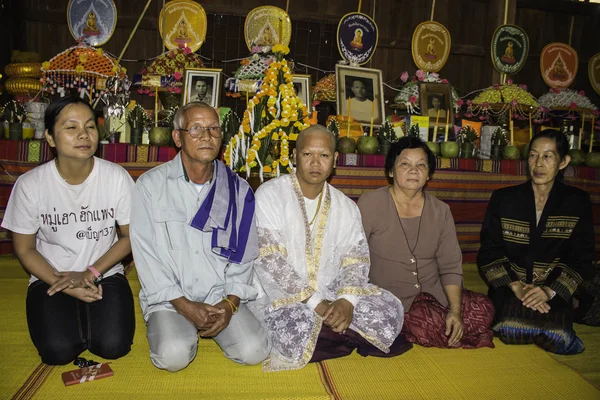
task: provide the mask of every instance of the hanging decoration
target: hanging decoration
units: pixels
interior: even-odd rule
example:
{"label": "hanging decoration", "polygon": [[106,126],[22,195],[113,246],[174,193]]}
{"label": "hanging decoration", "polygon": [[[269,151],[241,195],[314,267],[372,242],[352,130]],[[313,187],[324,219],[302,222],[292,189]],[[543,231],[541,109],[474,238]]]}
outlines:
{"label": "hanging decoration", "polygon": [[525,31],[520,27],[513,25],[502,25],[496,29],[492,38],[491,45],[491,56],[494,67],[498,72],[509,75],[513,75],[520,71],[524,65],[527,59],[529,51],[529,39]]}
{"label": "hanging decoration", "polygon": [[53,95],[57,92],[61,97],[72,91],[76,91],[82,97],[97,98],[100,92],[106,88],[106,82],[108,78],[113,77],[123,78],[127,72],[112,57],[103,52],[103,50],[81,44],[65,50],[48,61],[42,63],[42,76],[41,81],[46,92]]}
{"label": "hanging decoration", "polygon": [[[262,6],[252,10],[246,18],[244,28],[246,44],[251,52],[250,56],[240,61],[240,65],[233,77],[225,80],[226,96],[240,97],[242,93],[253,94],[259,91],[265,77],[265,72],[271,63],[277,59],[271,48],[278,43],[288,47],[291,37],[291,21],[286,11],[274,6]],[[292,70],[293,65],[289,65]]]}
{"label": "hanging decoration", "polygon": [[370,16],[359,12],[354,12],[344,15],[338,24],[337,35],[337,39],[338,49],[343,59],[355,66],[366,64],[372,57],[376,49],[378,41],[378,29],[376,24]]}
{"label": "hanging decoration", "polygon": [[88,0],[84,1],[78,0],[70,0],[67,7],[67,17],[69,29],[72,35],[76,41],[80,41],[89,46],[101,46],[109,41],[115,30],[117,19],[117,9],[113,0]]}
{"label": "hanging decoration", "polygon": [[588,76],[592,87],[600,96],[600,52],[591,57],[588,63]]}
{"label": "hanging decoration", "polygon": [[552,88],[545,94],[538,98],[538,102],[544,112],[553,111],[591,112],[598,109],[585,94],[584,91],[577,91],[570,89],[562,89]]}
{"label": "hanging decoration", "polygon": [[[288,46],[291,39],[291,21],[286,11],[274,6],[261,6],[250,11],[245,20],[244,29],[245,40],[250,52],[256,46],[263,48],[270,48],[277,44]],[[269,49],[263,49],[264,52]]]}
{"label": "hanging decoration", "polygon": [[264,82],[255,96],[248,101],[248,107],[244,113],[239,131],[229,142],[224,152],[224,158],[228,166],[239,173],[245,171],[248,177],[252,171],[257,172],[262,182],[265,173],[271,173],[277,175],[288,172],[290,168],[289,147],[289,141],[296,140],[298,133],[309,127],[309,112],[296,93],[293,86],[293,79],[288,61],[283,57],[289,53],[289,47],[282,45],[274,45],[272,50],[276,58],[269,66]]}
{"label": "hanging decoration", "polygon": [[478,115],[482,120],[487,118],[488,116],[497,117],[504,114],[510,114],[511,118],[525,120],[529,119],[530,112],[533,118],[537,119],[540,115],[539,104],[534,97],[527,90],[527,86],[514,84],[509,79],[506,85],[494,85],[488,88],[483,91],[471,101],[467,101],[467,112],[464,117],[470,118]]}
{"label": "hanging decoration", "polygon": [[540,60],[540,67],[543,78],[547,85],[553,88],[559,88],[561,89],[568,88],[575,78],[578,70],[578,56],[576,51],[570,46],[564,43],[554,42],[545,46],[541,53]]}
{"label": "hanging decoration", "polygon": [[427,72],[437,72],[441,70],[447,61],[450,52],[451,44],[451,35],[447,28],[443,25],[434,21],[427,21],[418,25],[413,34],[412,41],[412,51],[413,59],[418,68]]}
{"label": "hanging decoration", "polygon": [[159,31],[164,44],[169,50],[188,47],[194,52],[198,51],[206,38],[207,26],[207,17],[204,8],[199,4],[191,0],[171,0],[162,9],[159,16]]}

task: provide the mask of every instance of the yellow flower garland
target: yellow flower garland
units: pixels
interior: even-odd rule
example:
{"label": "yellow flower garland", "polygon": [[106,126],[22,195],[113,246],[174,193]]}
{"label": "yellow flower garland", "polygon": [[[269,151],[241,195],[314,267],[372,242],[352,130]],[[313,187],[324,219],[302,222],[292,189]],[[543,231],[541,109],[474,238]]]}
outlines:
{"label": "yellow flower garland", "polygon": [[[240,171],[245,171],[247,167],[252,168],[258,165],[256,158],[261,147],[263,139],[269,136],[273,140],[280,140],[280,156],[269,165],[265,165],[264,160],[260,160],[263,167],[263,172],[272,172],[277,170],[279,166],[284,167],[286,172],[289,168],[289,139],[286,129],[295,134],[309,127],[309,120],[306,105],[302,104],[293,87],[293,79],[290,69],[286,60],[272,61],[269,67],[260,90],[250,101],[244,114],[241,126],[242,132],[238,132],[229,142],[224,153],[224,158],[227,164],[233,167],[231,153],[236,152],[245,159]],[[250,121],[255,108],[258,104],[264,104],[262,115],[254,115],[254,118],[265,118],[267,112],[273,120],[254,133],[250,125]],[[277,45],[272,48],[274,53],[289,54],[289,47],[281,45]],[[247,136],[251,139],[244,155],[242,143]],[[262,100],[267,97],[266,101]]]}

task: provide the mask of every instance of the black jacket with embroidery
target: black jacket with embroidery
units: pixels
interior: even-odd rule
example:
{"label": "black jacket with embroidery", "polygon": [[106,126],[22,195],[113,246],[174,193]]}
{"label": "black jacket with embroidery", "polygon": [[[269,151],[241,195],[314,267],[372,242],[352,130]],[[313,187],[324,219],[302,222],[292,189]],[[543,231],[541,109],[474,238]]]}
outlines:
{"label": "black jacket with embroidery", "polygon": [[548,286],[569,303],[574,291],[581,282],[591,274],[593,261],[595,257],[595,240],[592,215],[592,206],[588,193],[578,188],[556,181],[552,188],[539,222],[536,227],[535,200],[531,180],[523,184],[494,191],[489,202],[480,237],[481,243],[477,259],[478,268],[482,277],[491,288],[498,288],[516,281]]}

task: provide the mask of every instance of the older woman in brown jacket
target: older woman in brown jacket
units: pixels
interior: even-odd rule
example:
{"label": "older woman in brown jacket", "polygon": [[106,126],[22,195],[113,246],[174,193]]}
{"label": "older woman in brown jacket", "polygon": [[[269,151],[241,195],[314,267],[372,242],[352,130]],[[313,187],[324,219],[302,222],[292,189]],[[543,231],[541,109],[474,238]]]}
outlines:
{"label": "older woman in brown jacket", "polygon": [[371,262],[370,278],[373,283],[388,290],[401,299],[405,309],[405,319],[403,331],[409,341],[428,347],[462,347],[466,348],[493,347],[493,334],[490,327],[494,314],[493,304],[485,295],[463,290],[462,254],[458,244],[453,218],[448,205],[422,190],[435,171],[436,163],[435,155],[419,138],[405,137],[391,147],[386,160],[386,173],[391,179],[393,184],[362,195],[358,203],[362,216],[364,229],[369,243]]}

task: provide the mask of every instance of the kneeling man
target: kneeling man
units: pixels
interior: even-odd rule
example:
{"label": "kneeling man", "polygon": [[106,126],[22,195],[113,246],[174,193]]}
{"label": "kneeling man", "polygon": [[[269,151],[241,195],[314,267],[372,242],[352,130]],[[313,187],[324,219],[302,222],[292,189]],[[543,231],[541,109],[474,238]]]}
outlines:
{"label": "kneeling man", "polygon": [[174,119],[173,140],[181,150],[174,159],[145,173],[137,180],[130,223],[132,248],[141,285],[140,302],[146,323],[152,363],[157,367],[173,372],[183,369],[193,360],[197,352],[198,336],[213,338],[229,359],[242,364],[258,364],[266,358],[270,349],[267,333],[245,303],[257,297],[257,291],[252,285],[253,261],[258,254],[256,227],[254,217],[254,196],[247,183],[216,159],[221,145],[222,137],[218,115],[212,107],[203,103],[190,103],[177,110]]}
{"label": "kneeling man", "polygon": [[368,283],[370,262],[368,244],[364,233],[358,208],[354,202],[326,182],[333,169],[337,155],[334,136],[321,125],[313,125],[300,134],[293,155],[296,171],[263,184],[256,193],[257,219],[260,254],[254,265],[261,292],[258,299],[249,306],[268,330],[273,349],[262,367],[267,371],[301,368],[309,362],[344,356],[357,349],[360,355],[389,356],[401,354],[411,347],[400,334],[403,321],[403,307],[399,299],[388,292]]}

